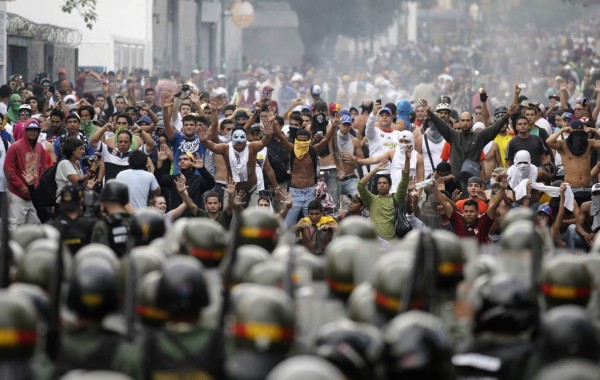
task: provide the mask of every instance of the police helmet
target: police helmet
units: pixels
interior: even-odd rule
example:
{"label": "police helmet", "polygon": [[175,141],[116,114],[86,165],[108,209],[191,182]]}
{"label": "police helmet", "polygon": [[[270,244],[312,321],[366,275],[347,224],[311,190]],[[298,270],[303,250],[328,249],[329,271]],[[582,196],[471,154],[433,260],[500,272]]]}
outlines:
{"label": "police helmet", "polygon": [[152,271],[143,276],[138,282],[136,290],[136,311],[142,324],[153,327],[159,326],[170,319],[167,311],[158,307],[157,302],[157,290],[162,277],[161,271]]}
{"label": "police helmet", "polygon": [[165,228],[164,216],[157,210],[150,208],[144,208],[136,211],[131,222],[129,233],[134,240],[135,246],[148,245],[151,241],[164,235],[166,229]]}
{"label": "police helmet", "polygon": [[122,182],[113,179],[106,182],[103,189],[100,197],[100,201],[106,201],[115,202],[120,204],[124,207],[129,201],[129,193],[127,185]]}
{"label": "police helmet", "polygon": [[356,236],[363,239],[372,240],[376,240],[378,236],[377,232],[373,224],[370,219],[358,216],[350,216],[342,220],[339,225],[335,232],[335,236],[342,236],[349,235]]}
{"label": "police helmet", "polygon": [[265,380],[345,380],[346,378],[342,372],[338,370],[335,366],[326,360],[316,356],[306,355],[302,355],[289,358],[281,363],[270,372]]}
{"label": "police helmet", "polygon": [[207,218],[197,218],[189,221],[185,227],[183,232],[187,246],[187,253],[200,261],[206,268],[213,268],[218,266],[226,254],[228,240],[227,231],[217,222]]}
{"label": "police helmet", "polygon": [[331,294],[343,300],[347,299],[354,288],[354,256],[353,251],[360,247],[361,240],[358,236],[346,235],[335,239],[330,242],[325,251],[326,265],[326,279]]}
{"label": "police helmet", "polygon": [[98,257],[89,257],[79,263],[74,269],[70,285],[67,294],[67,307],[77,314],[81,318],[96,320],[100,320],[108,314],[118,309],[118,297],[116,277],[117,273],[115,269],[109,262],[102,258]]}
{"label": "police helmet", "polygon": [[277,216],[270,211],[257,208],[250,208],[243,211],[240,216],[239,227],[238,232],[240,245],[257,245],[263,247],[269,252],[273,251],[277,245],[281,228],[281,223]]}
{"label": "police helmet", "polygon": [[587,305],[591,295],[593,286],[593,278],[587,266],[584,258],[565,253],[551,258],[546,262],[542,270],[542,281],[541,288],[547,307],[549,308],[565,304],[573,304],[583,306]]}
{"label": "police helmet", "polygon": [[37,316],[35,308],[31,301],[26,297],[14,292],[10,292],[6,290],[0,290],[0,328],[3,338],[0,347],[0,360],[4,361],[24,359],[28,359],[32,357],[35,351],[37,339]]}

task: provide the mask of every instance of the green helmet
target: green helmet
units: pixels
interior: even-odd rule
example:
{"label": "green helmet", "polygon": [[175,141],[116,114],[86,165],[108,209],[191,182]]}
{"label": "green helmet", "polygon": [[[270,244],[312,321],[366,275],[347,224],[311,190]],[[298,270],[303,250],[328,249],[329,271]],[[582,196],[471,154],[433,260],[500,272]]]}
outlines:
{"label": "green helmet", "polygon": [[281,228],[281,224],[279,219],[276,215],[269,211],[258,208],[249,208],[241,212],[238,231],[239,237],[239,245],[257,245],[265,248],[268,252],[272,252],[277,245]]}
{"label": "green helmet", "polygon": [[526,221],[535,222],[536,218],[536,214],[530,208],[526,207],[520,207],[518,208],[514,208],[508,211],[504,216],[501,222],[500,226],[502,231],[503,231],[509,226],[515,222],[520,221]]}
{"label": "green helmet", "polygon": [[28,298],[32,302],[36,309],[38,314],[42,320],[47,321],[49,317],[49,297],[48,293],[38,286],[36,285],[24,283],[12,283],[7,289],[9,293],[14,294],[18,296]]}
{"label": "green helmet", "polygon": [[[373,283],[375,295],[375,303],[378,311],[387,319],[391,319],[399,313],[402,307],[403,294],[407,288],[412,269],[412,255],[408,252],[400,252],[394,251],[380,258],[375,265],[373,275],[374,279]],[[418,308],[422,307],[423,298],[419,297],[412,301],[411,308]]]}
{"label": "green helmet", "polygon": [[227,231],[217,222],[207,218],[196,218],[189,221],[185,227],[183,232],[187,246],[186,250],[188,254],[198,259],[202,264],[208,268],[213,268],[218,266],[226,254],[228,239]]}
{"label": "green helmet", "polygon": [[526,220],[519,220],[513,222],[504,229],[501,235],[500,240],[501,247],[504,249],[509,250],[519,251],[527,249],[532,249],[533,245],[533,236],[536,236],[538,247],[544,247],[544,242],[542,237],[533,222]]}
{"label": "green helmet", "polygon": [[566,304],[573,304],[583,306],[587,305],[591,295],[593,287],[593,278],[586,265],[585,258],[569,254],[561,254],[548,259],[542,269],[542,279],[541,289],[548,308]]}
{"label": "green helmet", "polygon": [[340,370],[350,379],[365,380],[369,380],[374,378],[375,368],[380,358],[383,347],[383,338],[379,329],[372,325],[364,323],[357,323],[344,318],[327,324],[321,327],[318,332],[315,346],[315,354],[327,360],[336,366]]}
{"label": "green helmet", "polygon": [[0,290],[0,331],[2,331],[2,344],[0,344],[0,360],[5,361],[31,358],[35,351],[37,339],[37,314],[34,306],[30,300],[20,294],[7,291],[8,290]]}
{"label": "green helmet", "polygon": [[[300,282],[304,283],[304,276],[312,278],[312,280],[322,280],[325,278],[326,264],[326,259],[322,256],[317,256],[311,253],[304,247],[300,245],[294,245],[292,251],[294,255],[297,272]],[[290,247],[286,245],[279,245],[271,254],[273,259],[287,264],[289,261],[289,257]]]}
{"label": "green helmet", "polygon": [[466,261],[466,257],[458,237],[454,234],[448,231],[438,229],[431,231],[431,236],[436,247],[437,285],[442,288],[454,290],[456,286],[463,278],[463,268]]}
{"label": "green helmet", "polygon": [[325,252],[326,262],[326,278],[329,288],[331,294],[344,300],[347,299],[354,288],[354,256],[353,251],[360,247],[361,241],[359,237],[347,235],[334,239],[327,247]]}
{"label": "green helmet", "polygon": [[164,242],[163,247],[163,251],[166,256],[170,256],[178,254],[183,254],[185,250],[185,241],[184,232],[185,228],[191,219],[187,218],[179,218],[171,227],[166,233]]}
{"label": "green helmet", "polygon": [[370,219],[358,216],[351,216],[343,219],[336,230],[335,236],[344,236],[349,235],[356,236],[362,239],[371,240],[376,240],[378,236],[377,232],[373,224]]}
{"label": "green helmet", "polygon": [[475,280],[477,278],[482,275],[492,275],[498,272],[498,264],[496,259],[494,255],[488,254],[480,254],[469,260],[465,269],[465,277],[466,281],[472,284]]}
{"label": "green helmet", "polygon": [[332,364],[326,360],[316,356],[304,355],[292,357],[282,362],[271,371],[265,380],[346,380],[345,375]]}
{"label": "green helmet", "polygon": [[108,314],[118,309],[118,296],[116,279],[117,273],[116,269],[106,260],[100,257],[89,257],[79,262],[79,263],[74,269],[70,285],[67,294],[67,307],[81,318],[100,321]]}
{"label": "green helmet", "polygon": [[157,307],[157,294],[158,286],[162,278],[162,275],[160,271],[152,271],[143,276],[137,283],[136,296],[136,310],[142,324],[149,326],[159,326],[170,319],[167,311]]}
{"label": "green helmet", "polygon": [[235,321],[233,331],[236,347],[243,348],[250,348],[259,352],[287,353],[292,346],[295,338],[295,309],[291,298],[283,290],[269,286],[254,284],[242,284],[232,289],[232,297]]}
{"label": "green helmet", "polygon": [[600,380],[600,369],[597,364],[586,360],[571,358],[573,359],[565,359],[548,365],[539,370],[533,380]]}
{"label": "green helmet", "polygon": [[451,360],[452,352],[451,341],[441,320],[433,315],[420,311],[412,310],[396,317],[390,322],[384,334],[385,346],[383,357],[383,362],[388,379],[415,379],[419,378],[426,379],[454,379]]}
{"label": "green helmet", "polygon": [[357,322],[370,323],[377,326],[383,325],[384,321],[378,315],[375,302],[374,289],[371,283],[367,282],[363,282],[355,287],[349,297],[347,302],[348,308],[348,317],[352,320]]}
{"label": "green helmet", "polygon": [[195,259],[189,256],[178,255],[168,258],[163,267],[162,274],[157,290],[156,303],[158,309],[164,310],[169,313],[170,318],[180,319],[187,318],[194,320],[198,318],[200,310],[209,305],[210,301],[206,282],[202,265]]}
{"label": "green helmet", "polygon": [[153,247],[149,246],[140,246],[132,249],[129,255],[121,259],[121,264],[118,273],[118,282],[119,290],[123,293],[126,286],[126,277],[129,272],[130,264],[130,260],[134,260],[135,275],[134,279],[141,279],[144,275],[153,271],[160,271],[165,261],[164,255],[160,251]]}
{"label": "green helmet", "polygon": [[[249,273],[253,266],[259,263],[266,261],[270,259],[269,253],[265,249],[260,246],[254,245],[246,245],[238,248],[236,252],[236,257],[234,266],[231,271],[230,283],[226,285],[231,287],[240,283],[249,281]],[[225,260],[222,266],[222,272],[224,273],[229,270],[230,260]]]}
{"label": "green helmet", "polygon": [[47,237],[45,231],[38,225],[26,224],[21,226],[17,229],[11,232],[11,240],[12,240],[19,244],[22,248],[26,250],[29,244],[39,239],[45,238]]}
{"label": "green helmet", "polygon": [[[57,241],[46,239],[40,239],[28,245],[27,253],[23,257],[17,264],[15,276],[15,281],[36,285],[49,292],[51,282],[56,269],[56,262],[58,247]],[[71,257],[67,252],[63,252],[63,260],[65,267],[65,273],[68,273],[71,265]]]}
{"label": "green helmet", "polygon": [[111,248],[106,245],[97,243],[93,243],[85,246],[80,249],[74,259],[74,266],[76,267],[83,261],[89,258],[93,257],[97,257],[107,261],[116,271],[119,270],[121,264],[115,253]]}
{"label": "green helmet", "polygon": [[155,239],[163,236],[166,230],[165,226],[164,217],[159,211],[152,208],[144,208],[136,211],[131,222],[129,230],[129,235],[134,238],[135,246],[140,246],[147,245]]}
{"label": "green helmet", "polygon": [[268,260],[266,261],[257,263],[251,267],[248,278],[249,282],[256,284],[281,288],[283,286],[284,278],[287,275],[286,266],[283,262],[272,260]]}

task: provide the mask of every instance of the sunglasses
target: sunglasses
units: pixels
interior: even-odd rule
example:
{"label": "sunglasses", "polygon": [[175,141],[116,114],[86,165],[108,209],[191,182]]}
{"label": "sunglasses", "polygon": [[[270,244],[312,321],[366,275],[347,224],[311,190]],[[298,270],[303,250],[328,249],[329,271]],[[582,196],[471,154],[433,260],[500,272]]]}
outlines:
{"label": "sunglasses", "polygon": [[30,114],[30,112],[24,111],[20,112],[19,111],[19,115],[25,115],[29,116]]}

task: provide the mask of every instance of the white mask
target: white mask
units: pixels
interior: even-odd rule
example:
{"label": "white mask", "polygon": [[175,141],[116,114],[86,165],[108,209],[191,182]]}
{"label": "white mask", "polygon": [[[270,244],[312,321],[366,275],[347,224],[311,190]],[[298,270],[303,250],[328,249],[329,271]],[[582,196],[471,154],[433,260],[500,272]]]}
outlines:
{"label": "white mask", "polygon": [[520,178],[523,179],[529,178],[530,170],[531,169],[529,164],[525,163],[520,163],[522,164],[518,164],[517,167],[519,175]]}
{"label": "white mask", "polygon": [[235,130],[232,134],[232,141],[234,145],[240,143],[246,143],[247,141],[246,133],[242,130]]}

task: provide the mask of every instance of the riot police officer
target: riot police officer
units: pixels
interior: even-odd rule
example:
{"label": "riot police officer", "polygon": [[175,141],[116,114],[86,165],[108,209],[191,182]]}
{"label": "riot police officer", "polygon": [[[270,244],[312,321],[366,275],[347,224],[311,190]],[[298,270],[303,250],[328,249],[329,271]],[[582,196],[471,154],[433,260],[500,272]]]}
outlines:
{"label": "riot police officer", "polygon": [[129,201],[129,195],[127,185],[115,180],[111,180],[106,182],[100,198],[102,206],[106,214],[106,216],[95,224],[92,233],[92,242],[95,242],[107,245],[120,257],[124,255],[127,249],[128,231],[133,217],[126,211],[125,207]]}
{"label": "riot police officer", "polygon": [[80,248],[90,243],[93,228],[98,219],[93,216],[83,216],[81,207],[83,199],[83,190],[81,186],[69,185],[62,190],[59,205],[61,214],[47,223],[57,228],[61,232],[63,243],[68,247],[71,254],[75,255]]}

